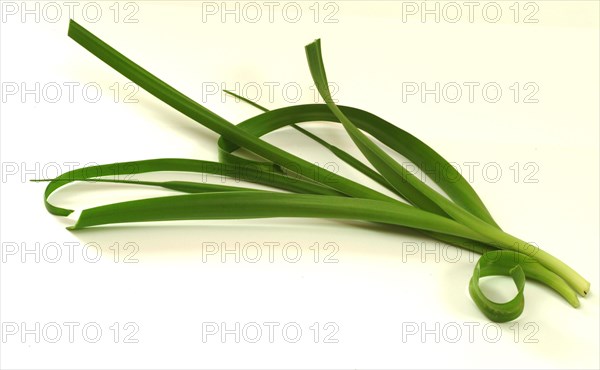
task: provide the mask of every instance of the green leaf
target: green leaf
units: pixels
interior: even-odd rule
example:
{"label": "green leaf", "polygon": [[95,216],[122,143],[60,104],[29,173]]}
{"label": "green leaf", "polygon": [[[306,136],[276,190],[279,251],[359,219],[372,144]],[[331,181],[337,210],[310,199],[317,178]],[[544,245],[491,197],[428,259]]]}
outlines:
{"label": "green leaf", "polygon": [[[52,180],[46,188],[44,196],[45,206],[50,213],[60,216],[68,216],[73,210],[57,207],[49,202],[49,198],[55,191],[71,182],[108,176],[122,176],[126,179],[131,178],[133,175],[152,172],[185,172],[213,174],[237,180],[241,180],[273,187],[294,192],[330,195],[341,195],[340,193],[330,188],[314,183],[257,168],[190,159],[176,159],[168,158],[126,162],[86,167],[67,172]],[[168,182],[157,185],[181,191],[183,187],[181,182]],[[142,182],[137,182],[138,185],[149,185]],[[186,184],[189,190],[190,184]]]}
{"label": "green leaf", "polygon": [[402,226],[431,231],[477,240],[479,235],[453,220],[426,212],[405,204],[374,200],[321,195],[277,193],[273,192],[252,192],[234,191],[236,192],[203,193],[144,199],[111,204],[83,210],[78,221],[72,230],[93,226],[117,223],[157,221],[215,219],[227,219],[293,217],[327,218],[361,220]]}

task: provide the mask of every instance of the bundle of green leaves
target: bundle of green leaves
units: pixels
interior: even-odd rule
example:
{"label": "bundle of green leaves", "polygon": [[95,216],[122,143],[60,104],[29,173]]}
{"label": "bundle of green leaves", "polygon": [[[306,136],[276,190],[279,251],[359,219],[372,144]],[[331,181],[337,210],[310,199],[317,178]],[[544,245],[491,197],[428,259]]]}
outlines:
{"label": "bundle of green leaves", "polygon": [[[368,112],[355,108],[336,105],[332,99],[323,61],[320,39],[306,45],[306,54],[313,80],[325,104],[298,105],[270,111],[232,92],[227,92],[263,111],[258,115],[235,125],[189,98],[132,61],[72,20],[69,27],[69,36],[83,47],[120,73],[173,108],[220,135],[218,146],[220,162],[185,159],[156,159],[103,165],[67,172],[50,181],[45,191],[45,203],[50,214],[67,216],[74,211],[55,206],[48,201],[49,195],[72,181],[97,181],[162,187],[184,193],[180,195],[145,199],[109,204],[83,210],[72,230],[108,224],[153,221],[289,217],[305,217],[361,220],[413,228],[443,242],[482,254],[469,284],[469,291],[475,303],[490,320],[504,322],[517,318],[524,309],[523,289],[527,278],[543,283],[556,291],[574,307],[580,306],[577,295],[586,296],[591,284],[557,258],[501,229],[469,183],[442,156],[411,134]],[[323,146],[340,159],[392,192],[396,196],[389,196],[342,176],[332,173],[263,140],[261,136],[285,126],[291,126]],[[106,177],[128,173],[134,167],[139,174],[159,171],[228,174],[252,183],[262,184],[278,190],[266,190],[184,181],[159,182],[112,179]],[[310,121],[339,122],[371,166],[297,125]],[[517,295],[508,303],[491,302],[480,290],[479,278],[491,275],[504,275],[512,277],[518,289]],[[434,169],[433,180],[442,191],[436,191],[410,172],[370,138],[367,133],[420,168]],[[263,161],[248,160],[234,154],[241,147],[261,157]]]}

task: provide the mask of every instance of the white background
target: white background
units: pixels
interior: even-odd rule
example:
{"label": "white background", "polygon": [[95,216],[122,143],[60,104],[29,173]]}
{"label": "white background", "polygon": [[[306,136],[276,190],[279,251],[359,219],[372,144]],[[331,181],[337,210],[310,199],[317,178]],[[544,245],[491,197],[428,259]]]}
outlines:
{"label": "white background", "polygon": [[[1,157],[2,165],[1,218],[2,254],[0,296],[2,331],[0,368],[599,368],[598,355],[598,192],[599,10],[597,1],[555,1],[519,2],[517,16],[513,2],[478,2],[470,22],[467,7],[459,3],[463,18],[453,24],[454,9],[439,1],[440,20],[429,14],[423,23],[420,2],[299,2],[289,6],[277,2],[270,21],[267,4],[257,2],[262,18],[243,2],[223,21],[222,2],[164,1],[74,3],[74,19],[129,57],[231,122],[240,122],[258,111],[213,92],[215,87],[262,95],[256,101],[270,108],[316,101],[302,46],[320,36],[329,79],[338,86],[337,101],[373,112],[421,138],[461,168],[504,229],[538,245],[571,265],[592,283],[591,293],[576,310],[547,288],[528,282],[525,312],[515,322],[491,326],[468,297],[467,286],[476,258],[468,253],[435,243],[412,232],[399,232],[359,222],[293,219],[161,223],[98,228],[72,233],[63,228],[74,222],[49,215],[41,204],[44,185],[28,181],[89,164],[168,157],[216,160],[217,136],[140,90],[129,104],[123,100],[132,89],[123,78],[67,37],[69,6],[57,1],[60,16],[47,2],[27,2],[33,14],[24,13],[21,2],[2,2],[1,34]],[[75,185],[51,198],[55,203],[78,209],[113,201],[171,194],[166,191],[128,186]],[[318,146],[286,128],[265,138],[319,164],[338,163],[338,173],[371,184]],[[311,131],[356,154],[342,128],[312,122]],[[403,86],[425,83],[429,89],[440,83],[440,103],[431,95],[403,95]],[[492,297],[507,299],[513,290],[509,280],[483,286]],[[203,335],[213,322],[231,329],[240,323],[240,343],[232,335]],[[238,264],[232,255],[206,255],[209,242],[242,252]],[[489,103],[480,88],[491,81],[503,89],[499,102]],[[463,86],[461,100],[451,104],[454,95],[441,89],[450,82]],[[285,338],[281,328],[287,324],[303,329],[295,344],[293,328]],[[246,260],[254,254],[249,245],[258,245],[263,255],[257,264]],[[525,103],[526,83],[537,88],[533,103]],[[339,247],[330,263],[325,263],[325,245]],[[83,91],[83,85],[92,83],[103,91],[94,104],[94,90]],[[251,323],[258,323],[263,333],[258,343],[249,343],[255,335]],[[465,82],[480,83],[470,103]],[[52,344],[55,324],[62,328],[62,338]],[[294,256],[295,246],[303,253],[296,264],[285,260]],[[91,262],[93,245],[103,252],[97,262]],[[57,244],[63,253],[59,261],[51,264]],[[90,343],[96,326],[103,330],[96,343]],[[266,322],[276,323],[272,344]],[[21,325],[40,333],[21,336]],[[135,251],[135,263],[125,263],[127,252]],[[300,86],[301,95],[296,103],[295,90],[283,86]],[[297,6],[303,11],[297,22],[292,22]],[[67,86],[79,82],[71,99]],[[74,323],[73,344],[66,323]],[[515,103],[514,82],[521,84]],[[503,10],[495,23],[494,8]],[[39,92],[22,95],[24,88]],[[57,85],[62,97],[55,101]],[[314,244],[320,252],[316,261]]]}

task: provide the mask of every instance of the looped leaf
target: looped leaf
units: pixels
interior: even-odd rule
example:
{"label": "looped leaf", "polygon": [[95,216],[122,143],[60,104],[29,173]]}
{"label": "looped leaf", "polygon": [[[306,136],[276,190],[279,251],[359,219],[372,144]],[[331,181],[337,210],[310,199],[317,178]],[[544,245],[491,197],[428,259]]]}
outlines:
{"label": "looped leaf", "polygon": [[[527,257],[517,252],[501,250],[484,253],[478,261],[475,267],[469,286],[469,292],[473,300],[486,317],[495,322],[505,322],[513,320],[520,316],[524,309],[524,291],[526,276],[521,264],[526,260],[520,256]],[[508,302],[504,303],[495,302],[486,297],[479,287],[479,280],[481,277],[492,276],[498,276],[496,275],[512,277],[518,291],[515,297]]]}

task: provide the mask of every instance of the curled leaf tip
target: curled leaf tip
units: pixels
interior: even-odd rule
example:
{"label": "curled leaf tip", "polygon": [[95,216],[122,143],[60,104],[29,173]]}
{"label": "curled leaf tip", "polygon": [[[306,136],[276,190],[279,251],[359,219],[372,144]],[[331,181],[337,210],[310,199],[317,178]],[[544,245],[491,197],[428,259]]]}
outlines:
{"label": "curled leaf tip", "polygon": [[[495,322],[501,323],[511,321],[519,317],[522,313],[524,309],[524,299],[525,273],[519,261],[515,263],[519,256],[513,254],[518,252],[513,252],[498,254],[493,252],[489,252],[482,255],[475,267],[469,286],[469,292],[474,302],[486,317]],[[508,302],[502,303],[495,302],[486,297],[484,293],[480,290],[479,281],[480,277],[490,276],[504,275],[511,276],[518,290],[518,292],[514,298]]]}

